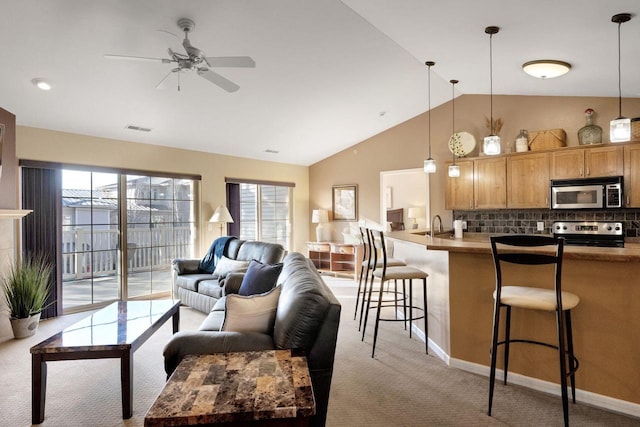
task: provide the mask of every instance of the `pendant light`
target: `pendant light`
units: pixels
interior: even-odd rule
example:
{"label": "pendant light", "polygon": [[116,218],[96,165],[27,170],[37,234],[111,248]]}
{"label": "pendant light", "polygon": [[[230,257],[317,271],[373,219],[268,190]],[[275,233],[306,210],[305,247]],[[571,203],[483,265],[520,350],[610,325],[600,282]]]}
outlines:
{"label": "pendant light", "polygon": [[431,110],[431,84],[430,80],[431,72],[431,67],[435,65],[435,62],[431,61],[424,62],[428,69],[428,159],[424,161],[424,173],[436,173],[436,164],[435,160],[431,156]]}
{"label": "pendant light", "polygon": [[499,32],[499,27],[493,26],[485,27],[485,33],[489,34],[490,46],[490,135],[484,138],[483,150],[486,155],[496,155],[501,153],[500,137],[494,134],[493,107],[493,79],[492,56],[492,37]]}
{"label": "pendant light", "polygon": [[[452,127],[453,131],[452,135],[450,139],[449,147],[456,146],[456,143],[452,144],[451,140],[459,139],[459,135],[455,131],[455,85],[460,81],[456,80],[450,80],[452,87]],[[453,158],[453,164],[450,165],[448,169],[448,176],[454,178],[460,177],[460,167],[455,162],[456,156],[454,150],[451,150]]]}
{"label": "pendant light", "polygon": [[619,113],[618,117],[610,122],[610,142],[623,142],[631,140],[631,122],[629,118],[622,116],[621,106],[622,102],[621,79],[621,53],[620,30],[622,23],[628,22],[631,18],[631,14],[626,13],[615,14],[611,19],[611,21],[618,24],[618,80],[619,98],[618,103],[619,109]]}

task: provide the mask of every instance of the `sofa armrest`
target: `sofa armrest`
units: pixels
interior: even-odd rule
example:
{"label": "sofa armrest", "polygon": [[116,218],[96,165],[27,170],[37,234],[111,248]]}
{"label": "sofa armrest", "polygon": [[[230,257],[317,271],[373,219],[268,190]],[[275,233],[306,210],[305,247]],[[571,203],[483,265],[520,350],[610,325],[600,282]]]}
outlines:
{"label": "sofa armrest", "polygon": [[173,269],[178,275],[189,274],[194,274],[201,273],[200,268],[199,270],[200,260],[198,259],[174,259],[172,262]]}
{"label": "sofa armrest", "polygon": [[238,292],[242,283],[245,273],[229,273],[226,277],[224,281],[224,290],[223,295],[233,294],[238,294]]}
{"label": "sofa armrest", "polygon": [[166,345],[163,352],[164,357],[165,371],[169,377],[173,372],[185,355],[190,354],[211,354],[231,352],[252,351],[271,350],[276,348],[270,335],[258,333],[210,331],[184,331],[176,333]]}

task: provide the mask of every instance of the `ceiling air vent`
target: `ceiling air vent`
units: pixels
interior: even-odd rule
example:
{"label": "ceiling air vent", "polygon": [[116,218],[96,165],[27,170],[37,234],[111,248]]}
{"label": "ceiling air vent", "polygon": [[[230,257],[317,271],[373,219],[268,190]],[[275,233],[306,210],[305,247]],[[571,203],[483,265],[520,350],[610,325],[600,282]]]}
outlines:
{"label": "ceiling air vent", "polygon": [[147,128],[133,125],[127,125],[126,128],[127,130],[131,130],[143,132],[150,132],[151,130],[151,128]]}
{"label": "ceiling air vent", "polygon": [[278,154],[279,152],[278,150],[268,149],[266,149],[265,152],[268,153],[274,154]]}

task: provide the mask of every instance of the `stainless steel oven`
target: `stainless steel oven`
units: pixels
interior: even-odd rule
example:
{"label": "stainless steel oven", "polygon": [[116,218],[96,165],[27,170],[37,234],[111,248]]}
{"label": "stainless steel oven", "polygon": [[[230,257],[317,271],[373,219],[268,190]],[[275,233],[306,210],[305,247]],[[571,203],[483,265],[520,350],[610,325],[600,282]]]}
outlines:
{"label": "stainless steel oven", "polygon": [[613,177],[592,178],[563,180],[552,180],[550,189],[551,195],[551,209],[614,209],[623,207],[623,177],[619,176]]}

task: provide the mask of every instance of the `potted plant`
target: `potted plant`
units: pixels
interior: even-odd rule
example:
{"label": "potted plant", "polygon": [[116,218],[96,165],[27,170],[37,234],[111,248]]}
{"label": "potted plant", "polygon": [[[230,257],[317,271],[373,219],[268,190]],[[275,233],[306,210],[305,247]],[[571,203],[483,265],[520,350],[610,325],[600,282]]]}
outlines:
{"label": "potted plant", "polygon": [[17,261],[10,268],[2,280],[2,286],[4,293],[4,297],[10,312],[10,320],[15,338],[23,338],[34,335],[37,329],[42,310],[52,304],[46,302],[49,291],[49,280],[52,270],[52,265],[41,255],[28,255],[21,261]]}

